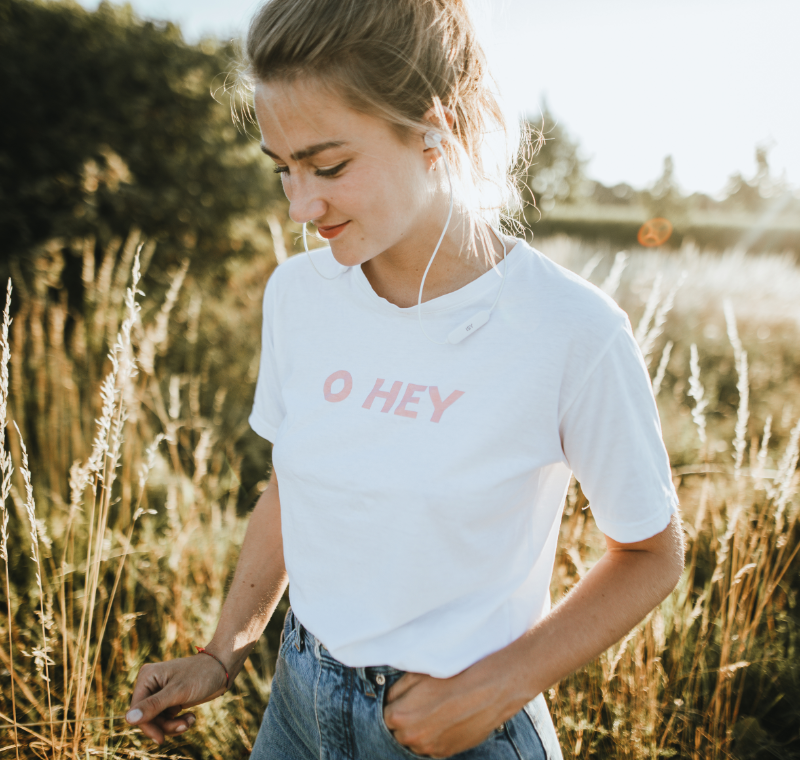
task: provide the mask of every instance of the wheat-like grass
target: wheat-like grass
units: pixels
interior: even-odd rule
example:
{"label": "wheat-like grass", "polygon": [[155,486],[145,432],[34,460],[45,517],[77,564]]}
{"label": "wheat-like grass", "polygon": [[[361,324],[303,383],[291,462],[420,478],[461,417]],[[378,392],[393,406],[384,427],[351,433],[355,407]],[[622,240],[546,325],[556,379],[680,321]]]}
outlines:
{"label": "wheat-like grass", "polygon": [[663,275],[659,272],[656,276],[642,316],[638,324],[635,334],[635,338],[640,347],[643,343],[649,330],[650,324],[660,301],[661,287]]}
{"label": "wheat-like grass", "polygon": [[646,332],[643,340],[641,344],[641,348],[646,364],[650,365],[652,353],[655,343],[662,333],[666,322],[667,316],[673,307],[676,295],[686,279],[688,275],[686,271],[683,271],[675,282],[663,301],[655,312],[652,325]]}
{"label": "wheat-like grass", "polygon": [[661,358],[652,384],[654,396],[658,396],[660,392],[670,358],[672,349],[674,345],[672,341],[667,341],[662,352]]}
{"label": "wheat-like grass", "polygon": [[[119,723],[132,677],[143,662],[186,654],[191,641],[211,634],[246,521],[235,510],[241,459],[234,446],[242,420],[226,436],[218,434],[240,400],[232,396],[223,417],[224,388],[208,393],[208,360],[201,356],[201,375],[194,370],[201,295],[189,280],[186,306],[160,304],[145,326],[127,291],[117,320],[107,313],[119,303],[116,261],[95,271],[85,256],[86,314],[73,320],[71,340],[65,341],[64,305],[37,298],[36,287],[25,293],[13,324],[8,367],[9,416],[27,436],[37,495],[35,529],[39,542],[44,594],[16,592],[14,609],[18,615],[11,647],[31,651],[44,672],[42,639],[46,639],[59,669],[52,682],[20,673],[18,658],[0,648],[0,661],[10,673],[16,708],[3,690],[1,718],[23,756],[148,756],[139,733]],[[658,394],[669,363],[672,391],[658,397],[671,456],[683,459],[673,472],[691,545],[685,572],[675,593],[615,647],[550,690],[549,699],[565,752],[582,758],[675,756],[715,760],[737,756],[736,721],[752,712],[747,698],[762,698],[751,675],[756,667],[767,667],[790,569],[797,566],[797,466],[800,426],[791,424],[792,377],[786,377],[779,396],[760,398],[754,411],[786,403],[775,427],[781,454],[776,470],[770,469],[772,420],[768,415],[760,443],[752,443],[749,470],[718,454],[722,427],[726,443],[747,440],[741,412],[724,428],[717,408],[705,418],[709,398],[717,398],[716,361],[699,339],[690,363],[670,361],[687,332],[687,293],[695,292],[704,264],[679,253],[669,258],[633,253],[615,292],[622,304],[634,294],[646,294],[629,312],[639,315],[636,338],[647,340],[662,314],[671,329],[652,382]],[[249,660],[233,691],[212,706],[198,708],[201,721],[179,741],[192,743],[192,756],[223,758],[250,751],[269,686],[269,673]],[[600,554],[603,544],[574,481],[569,489],[551,590],[555,599],[567,592]],[[739,321],[748,346],[748,394],[757,397],[760,344],[749,344],[748,321]],[[25,525],[22,475],[9,458],[7,487]],[[42,467],[71,483],[63,504],[42,485]],[[692,392],[692,375],[698,386],[706,438],[697,464],[697,424],[688,413],[700,405]],[[74,437],[57,435],[39,452],[36,428],[55,420]],[[91,335],[96,316],[102,326],[121,324],[103,369],[105,335]],[[73,401],[64,380],[102,389],[103,395]],[[159,312],[184,321],[176,338],[156,324]],[[143,358],[148,334],[166,336],[146,367]],[[673,309],[665,307],[684,269],[691,273]],[[56,463],[36,461],[63,446],[62,441],[78,441]],[[248,384],[255,381],[250,354],[236,359]],[[22,457],[18,436],[6,440],[16,464]],[[214,296],[205,295],[204,315],[220,308]],[[248,284],[247,303],[257,310],[259,292]],[[15,578],[6,569],[9,615]],[[44,519],[52,537],[54,559],[48,558]],[[60,728],[54,743],[45,726]],[[83,249],[94,254],[94,241],[86,240]],[[162,356],[169,356],[168,372],[161,371]],[[48,391],[44,401],[35,397],[41,387]],[[741,360],[734,365],[741,385]],[[122,353],[130,350],[130,370]],[[270,267],[252,269],[265,276]],[[756,266],[737,260],[738,268]]]}
{"label": "wheat-like grass", "polygon": [[692,343],[690,349],[690,362],[691,370],[689,395],[695,400],[695,404],[692,410],[692,417],[697,427],[698,433],[701,442],[705,447],[706,441],[706,419],[704,411],[708,404],[708,400],[704,398],[704,389],[700,379],[700,371],[698,350],[696,344]]}
{"label": "wheat-like grass", "polygon": [[616,255],[611,269],[607,277],[601,285],[601,289],[608,295],[613,297],[618,288],[624,271],[627,265],[629,254],[625,251],[619,251]]}
{"label": "wheat-like grass", "polygon": [[7,602],[7,625],[9,644],[9,659],[8,668],[11,678],[12,718],[14,725],[14,737],[16,757],[19,758],[19,742],[17,728],[15,673],[13,658],[13,632],[8,550],[8,533],[9,513],[6,506],[10,494],[13,465],[10,454],[6,451],[6,433],[8,414],[9,377],[8,368],[10,358],[9,327],[11,322],[10,311],[12,284],[9,278],[7,285],[6,301],[3,313],[2,327],[0,331],[0,471],[1,475],[0,488],[0,511],[2,515],[2,522],[0,526],[0,557],[4,561],[5,579],[5,590]]}
{"label": "wheat-like grass", "polygon": [[25,507],[30,527],[31,551],[31,557],[36,567],[36,577],[40,609],[40,619],[42,639],[41,648],[34,648],[33,652],[37,668],[44,681],[47,695],[50,735],[51,744],[55,746],[52,702],[49,673],[49,665],[54,664],[49,655],[50,650],[46,630],[45,595],[42,578],[42,568],[39,550],[39,530],[37,522],[35,501],[33,493],[31,473],[29,468],[27,450],[18,427],[17,432],[19,436],[22,458],[20,470],[24,481],[26,494]]}

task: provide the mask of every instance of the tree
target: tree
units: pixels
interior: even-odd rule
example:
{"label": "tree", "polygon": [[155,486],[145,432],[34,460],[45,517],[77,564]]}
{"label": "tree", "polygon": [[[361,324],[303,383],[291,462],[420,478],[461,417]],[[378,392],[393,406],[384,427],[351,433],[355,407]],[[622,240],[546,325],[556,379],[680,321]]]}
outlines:
{"label": "tree", "polygon": [[666,218],[673,222],[680,218],[686,211],[686,200],[679,188],[675,176],[675,169],[674,160],[671,155],[667,155],[664,159],[662,174],[645,195],[646,204],[653,216]]}
{"label": "tree", "polygon": [[739,171],[730,177],[726,189],[726,196],[722,203],[723,206],[733,209],[741,209],[751,211],[763,211],[770,207],[789,211],[790,209],[797,210],[798,206],[796,198],[792,196],[790,188],[785,177],[778,178],[773,176],[769,163],[769,152],[773,145],[761,144],[755,147],[756,172],[751,179],[745,179]]}
{"label": "tree", "polygon": [[51,239],[95,236],[98,254],[114,237],[124,237],[131,227],[139,227],[147,238],[158,240],[157,268],[165,268],[189,254],[193,271],[211,268],[233,252],[246,253],[253,248],[252,233],[237,234],[237,226],[253,230],[270,205],[284,200],[277,177],[266,170],[253,133],[237,128],[231,117],[231,98],[224,85],[236,62],[233,48],[215,43],[187,46],[175,25],[142,22],[129,7],[102,3],[96,12],[87,12],[75,3],[34,0],[0,0],[0,80],[3,89],[4,117],[0,123],[0,235],[3,265]]}

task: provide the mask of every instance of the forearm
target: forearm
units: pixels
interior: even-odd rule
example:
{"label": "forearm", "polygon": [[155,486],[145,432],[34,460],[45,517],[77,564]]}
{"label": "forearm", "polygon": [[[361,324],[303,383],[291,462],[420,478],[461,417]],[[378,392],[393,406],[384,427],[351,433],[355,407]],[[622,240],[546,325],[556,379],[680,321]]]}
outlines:
{"label": "forearm", "polygon": [[271,481],[258,500],[249,521],[232,583],[222,609],[216,631],[208,647],[226,665],[232,682],[242,667],[248,655],[263,632],[284,592],[288,580],[284,564],[280,512],[280,503],[277,479],[274,474]]}
{"label": "forearm", "polygon": [[672,591],[682,572],[683,549],[679,522],[675,516],[661,538],[662,551],[610,549],[560,603],[544,618],[515,642],[486,659],[505,677],[504,690],[512,713],[532,698],[593,659],[626,634]]}

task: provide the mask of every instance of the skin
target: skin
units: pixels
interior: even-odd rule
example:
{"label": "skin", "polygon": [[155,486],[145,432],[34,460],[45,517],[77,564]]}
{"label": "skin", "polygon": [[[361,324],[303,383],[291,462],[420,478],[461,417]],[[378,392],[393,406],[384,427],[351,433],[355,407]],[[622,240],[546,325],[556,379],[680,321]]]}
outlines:
{"label": "skin", "polygon": [[[449,192],[438,151],[424,146],[424,129],[403,143],[384,121],[352,110],[318,82],[260,83],[255,91],[255,108],[265,148],[280,169],[292,220],[328,226],[350,221],[344,233],[328,242],[337,261],[348,266],[360,265],[377,294],[402,307],[416,305],[420,280],[446,220]],[[415,753],[441,759],[475,746],[538,694],[587,663],[625,635],[675,588],[683,568],[683,542],[679,518],[674,515],[666,530],[641,542],[622,544],[606,536],[607,551],[562,602],[520,638],[449,679],[437,679],[425,674],[407,673],[388,691],[384,712],[385,722],[399,742]],[[232,584],[214,636],[206,647],[223,661],[233,682],[270,619],[288,583],[283,556],[278,478],[274,472],[251,515]],[[194,725],[195,713],[179,711],[212,700],[224,692],[225,676],[221,666],[205,655],[198,655],[142,666],[136,681],[128,720],[158,744]],[[464,215],[458,207],[426,280],[423,301],[461,288],[489,269],[478,242],[478,257],[463,256]],[[296,155],[302,148],[333,141],[347,143],[304,158]],[[497,258],[502,258],[502,245],[493,239]],[[318,176],[345,163],[334,176]],[[424,117],[435,126],[432,109]],[[505,237],[508,251],[515,240]]]}

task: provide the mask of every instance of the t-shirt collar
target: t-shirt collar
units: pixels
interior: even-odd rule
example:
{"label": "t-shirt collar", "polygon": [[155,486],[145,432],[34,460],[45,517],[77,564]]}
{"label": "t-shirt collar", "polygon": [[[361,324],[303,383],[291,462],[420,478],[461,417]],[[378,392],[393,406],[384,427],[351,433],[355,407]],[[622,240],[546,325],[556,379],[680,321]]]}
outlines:
{"label": "t-shirt collar", "polygon": [[[479,298],[489,292],[493,293],[503,284],[500,275],[503,275],[506,264],[501,260],[496,267],[489,270],[464,286],[454,291],[432,299],[423,301],[423,314],[440,313],[455,309]],[[348,274],[374,307],[386,313],[412,317],[417,317],[417,304],[410,307],[399,307],[380,296],[375,292],[360,265],[349,267]],[[510,275],[521,253],[525,241],[519,238],[516,243],[506,255],[507,265],[507,274]]]}

